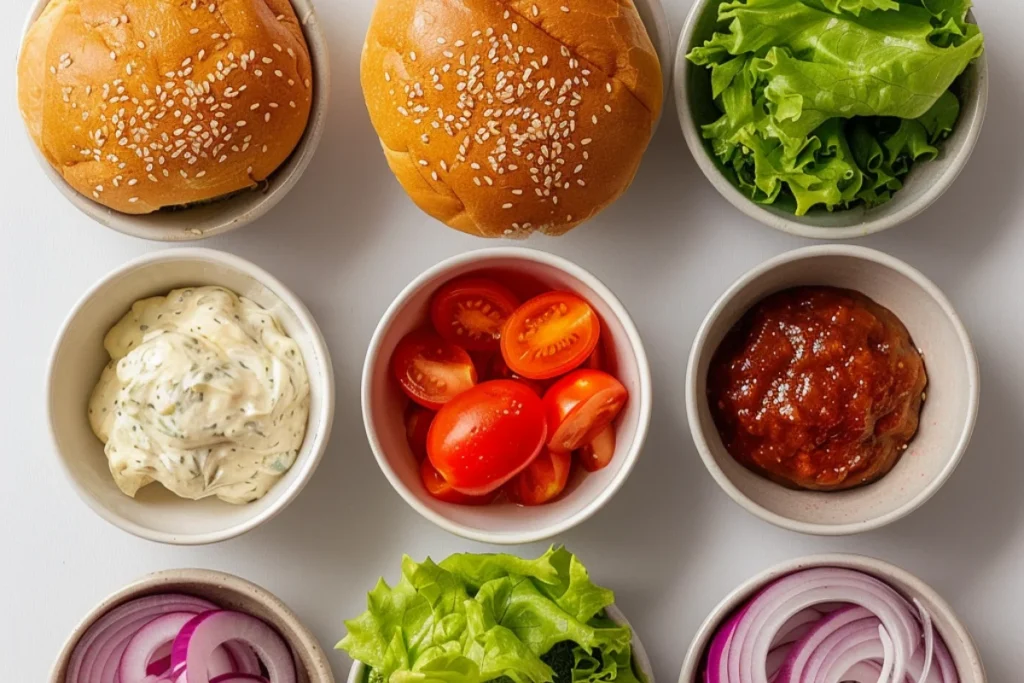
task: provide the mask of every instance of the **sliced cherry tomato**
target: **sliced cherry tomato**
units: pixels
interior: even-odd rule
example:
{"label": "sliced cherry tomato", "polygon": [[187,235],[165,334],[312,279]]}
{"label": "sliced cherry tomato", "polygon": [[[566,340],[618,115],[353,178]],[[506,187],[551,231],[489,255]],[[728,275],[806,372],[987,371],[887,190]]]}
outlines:
{"label": "sliced cherry tomato", "polygon": [[508,366],[517,374],[532,379],[549,379],[565,373],[581,365],[595,349],[600,335],[599,317],[587,302],[572,292],[554,291],[538,296],[519,307],[508,320],[501,336],[501,352]]}
{"label": "sliced cherry tomato", "polygon": [[576,453],[577,460],[584,469],[589,472],[595,472],[604,468],[610,464],[615,451],[615,430],[612,425],[608,425],[589,443],[582,446]]}
{"label": "sliced cherry tomato", "polygon": [[485,374],[486,379],[490,380],[495,379],[508,379],[518,381],[524,384],[540,396],[543,396],[545,390],[547,385],[545,382],[523,378],[512,371],[504,360],[503,356],[499,353],[494,355],[490,362],[486,367]]}
{"label": "sliced cherry tomato", "polygon": [[445,340],[431,330],[423,328],[406,335],[399,343],[392,357],[393,371],[402,389],[412,400],[426,408],[436,410],[459,394],[475,385],[477,381],[477,374],[471,358],[464,349]]}
{"label": "sliced cherry tomato", "polygon": [[434,413],[414,403],[409,403],[405,413],[405,422],[407,439],[410,447],[417,461],[421,461],[427,457],[426,449],[427,437]]}
{"label": "sliced cherry tomato", "polygon": [[595,348],[592,354],[586,360],[581,367],[597,370],[608,371],[606,360],[606,355],[602,344],[599,343]]}
{"label": "sliced cherry tomato", "polygon": [[511,500],[516,503],[527,506],[541,505],[550,502],[562,493],[568,481],[572,464],[572,454],[567,452],[554,452],[544,449],[539,456],[531,462],[529,466],[507,484],[505,490]]}
{"label": "sliced cherry tomato", "polygon": [[439,289],[434,295],[431,302],[431,320],[437,332],[444,338],[469,350],[497,350],[502,329],[507,319],[519,305],[519,299],[507,287],[487,278],[470,276],[452,280]]}
{"label": "sliced cherry tomato", "polygon": [[601,431],[611,423],[623,407],[628,397],[627,389],[615,378],[609,374],[598,370],[582,369],[573,372],[560,379],[545,393],[544,402],[549,434],[548,447],[554,451],[572,451],[594,441]]}
{"label": "sliced cherry tomato", "polygon": [[427,446],[429,460],[451,486],[458,491],[477,496],[495,491],[526,467],[542,449],[548,434],[541,398],[522,383],[509,380],[496,380],[483,383],[455,397],[437,413],[429,431]]}
{"label": "sliced cherry tomato", "polygon": [[433,466],[428,459],[424,459],[420,467],[421,480],[430,495],[435,498],[444,502],[463,505],[485,505],[494,501],[496,493],[480,496],[472,496],[459,492],[452,488],[444,478]]}

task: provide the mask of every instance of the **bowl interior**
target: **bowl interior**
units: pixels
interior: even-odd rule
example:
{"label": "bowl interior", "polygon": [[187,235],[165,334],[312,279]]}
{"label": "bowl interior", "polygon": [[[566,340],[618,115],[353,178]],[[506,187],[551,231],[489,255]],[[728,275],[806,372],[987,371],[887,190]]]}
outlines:
{"label": "bowl interior", "polygon": [[[221,256],[212,257],[200,250],[191,250],[187,253],[151,258],[99,283],[72,313],[55,348],[50,372],[49,405],[51,426],[59,458],[85,501],[106,519],[137,535],[170,543],[211,542],[243,532],[282,507],[295,494],[315,466],[330,424],[329,400],[324,389],[331,381],[324,373],[330,362],[319,352],[318,331],[312,330],[278,293]],[[239,507],[213,499],[195,501],[179,498],[157,483],[146,486],[133,499],[120,491],[110,475],[103,445],[91,430],[86,409],[92,391],[109,357],[102,344],[106,332],[141,298],[165,294],[178,286],[220,285],[254,301],[270,311],[300,347],[311,385],[310,417],[304,442],[294,466],[259,500]]]}
{"label": "bowl interior", "polygon": [[298,683],[333,683],[333,676],[322,649],[316,640],[284,603],[261,587],[230,575],[212,571],[197,570],[168,570],[144,578],[109,597],[82,621],[58,657],[51,674],[50,683],[64,683],[70,658],[76,644],[87,629],[106,613],[120,605],[145,596],[168,593],[187,594],[208,600],[223,608],[243,612],[259,618],[273,627],[289,643],[298,673]]}
{"label": "bowl interior", "polygon": [[701,625],[686,655],[678,683],[701,683],[700,673],[704,664],[706,651],[717,628],[731,615],[764,587],[777,579],[795,572],[816,567],[836,567],[858,570],[884,581],[909,600],[918,599],[932,618],[934,626],[951,653],[962,683],[985,683],[986,679],[981,661],[974,642],[949,605],[929,586],[911,574],[893,565],[871,558],[854,555],[837,554],[807,557],[789,561],[765,571],[743,584],[726,597]]}
{"label": "bowl interior", "polygon": [[[624,479],[631,468],[646,428],[642,415],[650,412],[641,382],[646,372],[622,320],[611,302],[577,276],[539,260],[502,256],[482,256],[441,271],[401,296],[378,332],[379,343],[370,353],[365,388],[366,428],[381,466],[401,495],[424,515],[452,532],[500,543],[524,542],[521,538],[541,539],[581,520],[614,487]],[[611,370],[630,392],[630,399],[616,421],[616,451],[610,465],[597,473],[576,474],[559,500],[543,506],[521,508],[508,502],[479,507],[446,504],[431,497],[421,483],[418,463],[407,443],[403,414],[407,401],[390,371],[390,359],[398,342],[409,332],[428,323],[429,300],[434,292],[453,277],[481,271],[503,280],[514,289],[530,282],[522,297],[548,289],[572,290],[587,300],[599,314],[602,324],[602,343]]]}
{"label": "bowl interior", "polygon": [[[923,276],[897,271],[884,255],[876,254],[881,261],[852,254],[821,253],[778,263],[738,286],[698,338],[689,389],[693,392],[697,421],[693,431],[701,453],[715,476],[739,502],[773,523],[814,533],[847,533],[859,530],[858,525],[876,526],[902,515],[925,501],[951,473],[970,437],[976,408],[977,382],[973,352],[948,302]],[[795,491],[778,485],[744,468],[729,455],[720,439],[705,396],[709,362],[726,333],[750,307],[773,292],[799,285],[829,285],[859,291],[891,310],[902,320],[924,357],[928,380],[919,431],[893,470],[874,484],[842,492]]]}
{"label": "bowl interior", "polygon": [[[312,0],[291,0],[308,45],[311,58],[313,78],[313,99],[307,128],[295,149],[282,165],[259,187],[239,192],[227,197],[184,209],[168,209],[145,215],[135,216],[114,211],[77,192],[63,178],[46,160],[33,142],[30,146],[43,170],[60,192],[77,208],[101,224],[123,233],[149,240],[176,242],[203,239],[241,227],[261,217],[280,201],[296,184],[311,160],[325,128],[330,86],[329,71],[329,58],[326,40],[315,13]],[[30,12],[24,30],[25,34],[51,0],[36,0]]]}
{"label": "bowl interior", "polygon": [[[729,201],[752,217],[775,228],[807,237],[846,239],[871,234],[909,219],[924,209],[952,183],[969,158],[979,134],[987,103],[987,62],[984,54],[967,68],[952,88],[961,101],[961,116],[949,138],[939,144],[939,155],[934,161],[915,164],[901,188],[888,203],[869,209],[859,207],[842,211],[831,212],[819,207],[800,217],[778,206],[757,204],[736,189],[732,172],[724,167],[713,153],[709,142],[703,139],[700,128],[722,116],[711,98],[710,71],[704,67],[692,65],[685,55],[724,27],[717,19],[719,6],[728,0],[706,0],[697,2],[682,34],[675,59],[677,102],[686,140],[698,164],[715,186]],[[973,14],[968,14],[969,21],[975,22]]]}

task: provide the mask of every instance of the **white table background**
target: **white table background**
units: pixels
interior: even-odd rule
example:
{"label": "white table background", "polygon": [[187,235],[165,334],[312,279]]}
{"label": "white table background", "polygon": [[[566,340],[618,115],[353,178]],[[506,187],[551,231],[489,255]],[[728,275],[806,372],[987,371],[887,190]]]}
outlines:
{"label": "white table background", "polygon": [[[685,361],[697,327],[714,300],[740,274],[770,256],[810,243],[758,225],[729,206],[702,176],[686,150],[671,103],[632,190],[608,211],[563,239],[532,239],[527,245],[567,256],[601,277],[629,308],[645,341],[655,377],[653,422],[645,451],[627,484],[603,511],[560,539],[582,557],[598,581],[613,588],[652,657],[659,681],[675,681],[694,630],[723,595],[754,573],[785,558],[827,551],[863,552],[899,564],[931,584],[952,603],[977,640],[993,683],[1016,683],[1024,671],[1024,359],[1024,266],[1024,138],[1019,120],[1024,110],[1024,4],[1016,0],[977,0],[976,13],[987,35],[992,89],[987,123],[969,167],[944,198],[917,220],[859,243],[887,251],[921,269],[949,295],[972,334],[981,360],[982,402],[975,438],[959,469],[934,499],[909,517],[877,532],[826,540],[778,530],[742,511],[712,482],[692,445],[684,410]],[[164,246],[133,239],[95,225],[62,198],[36,166],[15,105],[13,57],[30,0],[6,0],[0,40],[10,59],[0,71],[0,199],[0,357],[3,369],[0,402],[0,662],[5,681],[41,683],[72,626],[104,596],[147,572],[174,567],[203,567],[231,571],[265,586],[291,605],[328,650],[344,634],[342,621],[359,614],[378,575],[396,578],[402,553],[440,558],[452,552],[491,550],[437,529],[406,505],[381,474],[363,436],[358,385],[365,349],[380,315],[406,282],[443,257],[495,244],[451,231],[418,212],[390,175],[362,104],[357,61],[373,0],[319,0],[319,12],[331,42],[333,83],[329,130],[301,184],[259,224],[202,243],[249,258],[277,276],[305,300],[328,340],[337,378],[337,413],[330,447],[311,484],[280,517],[244,537],[214,546],[182,549],[138,540],[100,520],[77,497],[56,466],[44,413],[44,372],[52,341],[66,313],[87,287],[121,262]],[[679,31],[690,0],[665,0],[673,31]],[[338,681],[347,676],[348,657],[329,653]],[[546,546],[538,544],[514,551],[537,555]]]}

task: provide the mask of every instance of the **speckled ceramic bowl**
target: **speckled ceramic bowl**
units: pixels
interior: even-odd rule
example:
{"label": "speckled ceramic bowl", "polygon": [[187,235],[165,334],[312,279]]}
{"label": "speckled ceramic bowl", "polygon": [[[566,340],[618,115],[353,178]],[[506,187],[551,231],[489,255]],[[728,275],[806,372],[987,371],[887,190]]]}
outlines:
{"label": "speckled ceramic bowl", "polygon": [[179,569],[159,572],[139,579],[109,596],[93,609],[76,627],[65,643],[55,661],[48,679],[48,683],[65,683],[66,672],[75,646],[90,626],[105,614],[120,605],[145,596],[166,593],[182,593],[205,599],[223,608],[244,612],[261,619],[274,628],[290,646],[298,673],[298,683],[334,683],[334,677],[324,652],[315,638],[283,602],[264,588],[231,574],[201,569]]}
{"label": "speckled ceramic bowl", "polygon": [[[186,545],[213,543],[237,536],[276,516],[298,495],[313,475],[327,446],[334,416],[334,379],[330,355],[319,328],[301,301],[273,276],[248,261],[226,253],[207,249],[188,248],[158,251],[122,265],[91,288],[70,313],[56,339],[51,356],[47,380],[47,412],[58,463],[83,501],[105,520],[137,536],[159,542]],[[218,285],[250,299],[274,314],[287,335],[299,345],[310,382],[310,413],[305,438],[293,466],[259,500],[243,505],[233,505],[211,498],[196,501],[179,498],[157,483],[142,488],[133,499],[119,490],[110,473],[102,442],[93,433],[87,416],[88,400],[109,358],[102,343],[107,332],[139,299],[168,293],[177,287]]]}
{"label": "speckled ceramic bowl", "polygon": [[[312,0],[291,0],[303,30],[310,52],[313,75],[313,99],[309,121],[305,133],[291,155],[259,188],[243,191],[226,198],[182,210],[165,210],[146,215],[129,215],[112,210],[77,192],[42,156],[31,140],[30,145],[43,170],[54,185],[74,206],[104,226],[132,236],[155,241],[176,242],[199,240],[236,229],[255,221],[272,209],[297,183],[312,159],[324,131],[330,94],[330,63],[326,38],[317,19]],[[24,36],[51,0],[35,0],[22,31]]]}
{"label": "speckled ceramic bowl", "polygon": [[[961,115],[951,136],[940,144],[940,154],[936,160],[915,165],[901,190],[895,193],[891,201],[869,210],[862,207],[831,213],[823,209],[814,209],[804,216],[798,216],[772,206],[755,203],[737,189],[710,152],[699,128],[721,116],[711,100],[709,71],[704,67],[694,65],[685,58],[691,49],[703,43],[716,29],[718,7],[726,0],[696,0],[686,20],[678,43],[674,61],[673,84],[679,119],[686,142],[699,167],[718,192],[743,213],[768,226],[790,234],[817,239],[849,239],[876,233],[908,221],[926,209],[948,189],[965,166],[979,138],[988,102],[988,67],[985,53],[969,67],[956,83],[962,104]],[[971,13],[968,20],[975,21]]]}
{"label": "speckled ceramic bowl", "polygon": [[[618,625],[630,627],[633,632],[631,644],[633,651],[633,659],[637,670],[644,675],[643,680],[647,683],[655,683],[654,672],[647,654],[635,630],[619,609],[614,604],[606,610],[608,617]],[[368,667],[360,661],[354,661],[346,683],[365,683],[368,672]]]}
{"label": "speckled ceramic bowl", "polygon": [[845,554],[831,554],[806,557],[788,561],[770,568],[750,579],[726,596],[705,620],[694,637],[687,652],[678,683],[703,683],[700,674],[708,646],[720,624],[737,609],[769,583],[794,572],[817,567],[836,567],[857,570],[873,576],[887,583],[909,600],[918,600],[931,616],[935,627],[949,649],[960,676],[960,683],[988,683],[978,650],[966,628],[957,617],[950,605],[929,586],[910,573],[894,565],[869,557]]}
{"label": "speckled ceramic bowl", "polygon": [[[976,421],[980,390],[977,360],[969,336],[949,301],[933,283],[906,263],[877,251],[855,246],[828,245],[794,250],[762,263],[739,279],[714,305],[698,331],[689,360],[686,385],[687,414],[692,437],[709,472],[730,497],[748,511],[773,524],[799,532],[826,535],[852,534],[878,528],[901,518],[925,503],[949,479],[967,448]],[[723,445],[708,406],[706,388],[709,363],[724,336],[748,309],[770,294],[793,286],[824,285],[857,290],[899,316],[923,355],[929,379],[918,432],[892,471],[873,484],[845,491],[818,492],[785,488],[747,469],[732,458]]]}

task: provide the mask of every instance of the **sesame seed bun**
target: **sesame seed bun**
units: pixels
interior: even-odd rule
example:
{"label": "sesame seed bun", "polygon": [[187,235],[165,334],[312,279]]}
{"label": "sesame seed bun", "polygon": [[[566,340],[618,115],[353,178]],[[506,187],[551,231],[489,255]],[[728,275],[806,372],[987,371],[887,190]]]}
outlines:
{"label": "sesame seed bun", "polygon": [[216,199],[259,184],[287,159],[305,132],[312,103],[311,61],[305,39],[289,0],[193,0],[130,2],[107,0],[52,0],[26,35],[18,63],[18,103],[29,134],[45,158],[75,190],[105,206],[124,213],[139,214]]}
{"label": "sesame seed bun", "polygon": [[378,0],[362,55],[361,81],[369,112],[391,169],[417,206],[455,229],[486,237],[522,237],[536,231],[558,236],[594,216],[620,196],[631,183],[658,119],[663,99],[661,67],[654,47],[631,0]]}

